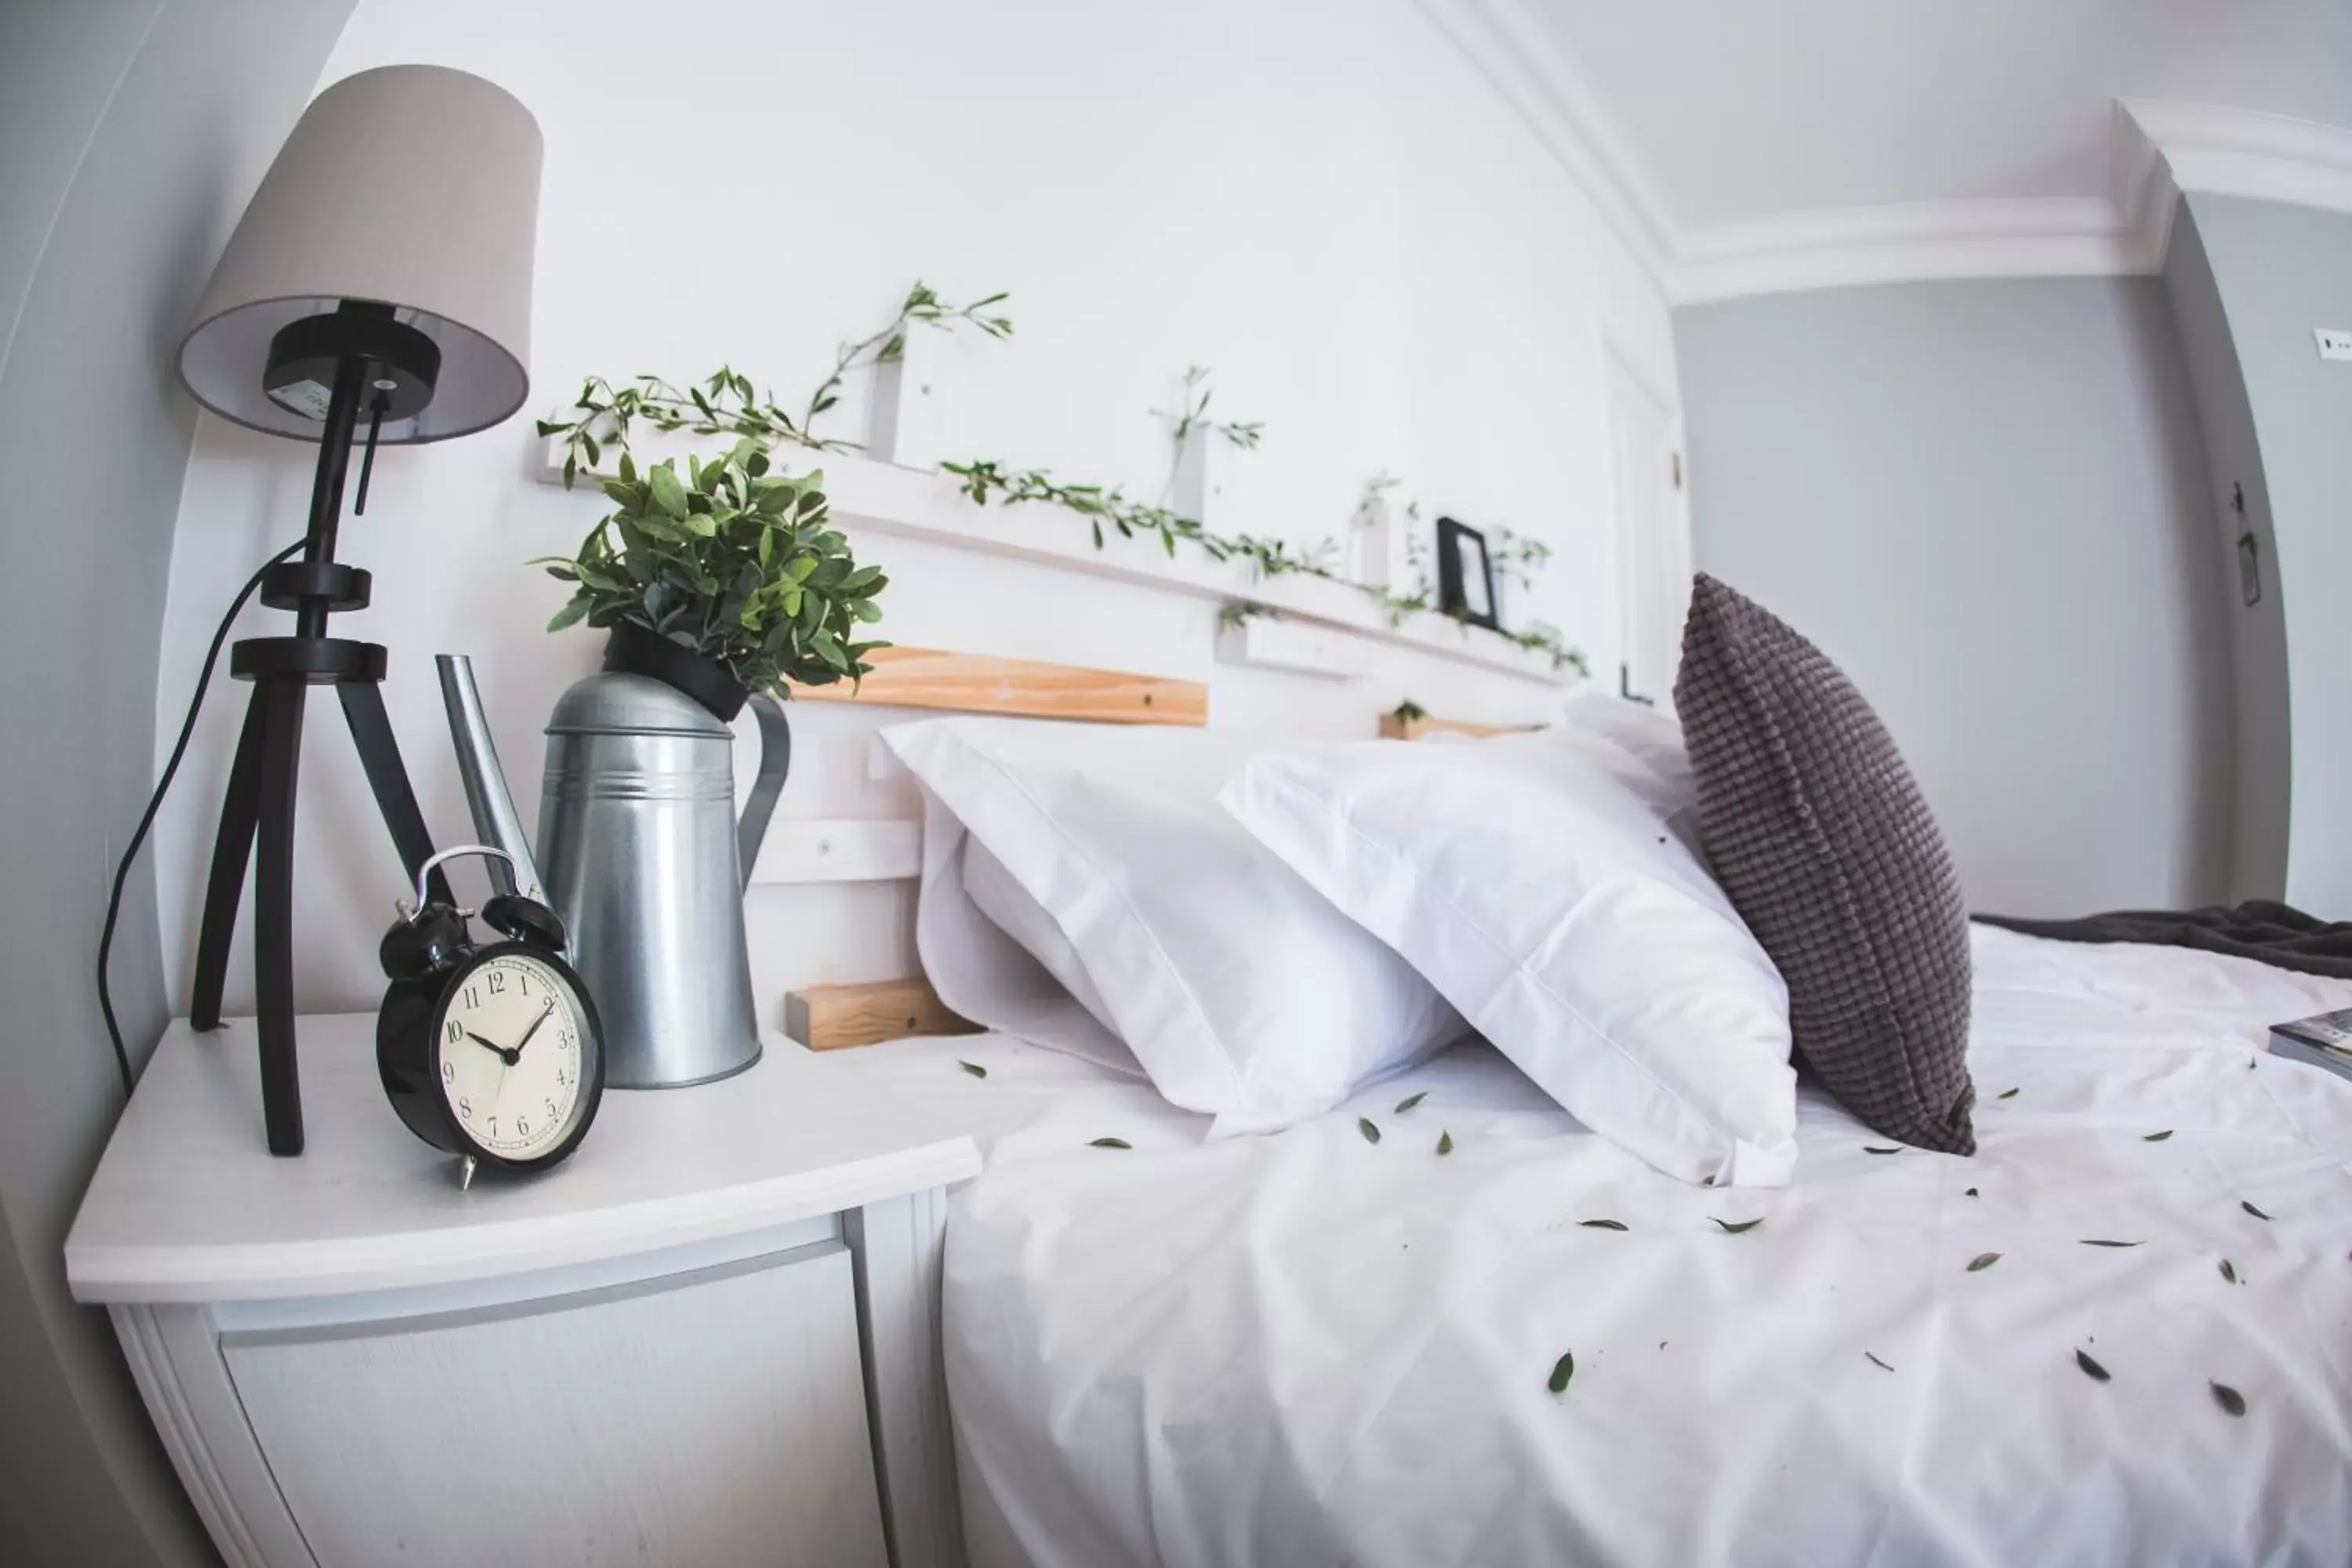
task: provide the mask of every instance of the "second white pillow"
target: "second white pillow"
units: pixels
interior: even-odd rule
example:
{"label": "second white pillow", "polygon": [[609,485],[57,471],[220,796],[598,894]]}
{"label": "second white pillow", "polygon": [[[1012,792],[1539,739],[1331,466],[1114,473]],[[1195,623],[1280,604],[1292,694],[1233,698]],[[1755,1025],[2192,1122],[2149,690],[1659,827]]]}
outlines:
{"label": "second white pillow", "polygon": [[1383,742],[1255,760],[1219,797],[1241,823],[1348,914],[1409,960],[1484,1036],[1583,1124],[1670,1175],[1720,1184],[1784,1185],[1795,1163],[1795,1099],[1786,991],[1776,970],[1671,821],[1675,806],[1657,771],[1610,739],[1570,729],[1451,746]]}

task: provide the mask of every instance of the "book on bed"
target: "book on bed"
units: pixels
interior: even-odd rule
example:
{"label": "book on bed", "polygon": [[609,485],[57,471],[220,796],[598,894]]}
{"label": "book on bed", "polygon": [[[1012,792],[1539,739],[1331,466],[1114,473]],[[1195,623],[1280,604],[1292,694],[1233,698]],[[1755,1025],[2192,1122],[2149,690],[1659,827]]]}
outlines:
{"label": "book on bed", "polygon": [[2346,1009],[2271,1026],[2272,1053],[2315,1064],[2352,1079],[2352,1009]]}

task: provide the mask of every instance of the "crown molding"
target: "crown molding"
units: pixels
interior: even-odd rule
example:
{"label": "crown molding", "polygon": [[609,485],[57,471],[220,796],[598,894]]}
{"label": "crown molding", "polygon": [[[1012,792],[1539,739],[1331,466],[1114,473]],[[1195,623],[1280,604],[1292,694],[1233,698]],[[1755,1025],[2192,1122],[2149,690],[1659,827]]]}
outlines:
{"label": "crown molding", "polygon": [[1643,268],[1663,281],[1675,257],[1677,226],[1662,183],[1596,86],[1565,44],[1525,0],[1416,0],[1421,10],[1517,111],[1591,200]]}
{"label": "crown molding", "polygon": [[2095,197],[2017,199],[1893,205],[1801,213],[1750,222],[1710,226],[1685,235],[1669,279],[1669,297],[1677,306],[1767,293],[1937,279],[2104,275],[2153,270],[2137,237],[2107,200]]}
{"label": "crown molding", "polygon": [[2181,192],[2237,195],[2352,213],[2352,130],[2257,111],[2177,100],[2118,98],[2113,109],[2110,190],[2105,195],[1954,201],[1811,211],[1704,226],[1680,224],[1663,183],[1566,43],[1525,0],[1416,0],[1421,9],[1535,132],[1674,304],[1692,304],[1760,294],[1919,280],[2147,274],[2161,269]]}

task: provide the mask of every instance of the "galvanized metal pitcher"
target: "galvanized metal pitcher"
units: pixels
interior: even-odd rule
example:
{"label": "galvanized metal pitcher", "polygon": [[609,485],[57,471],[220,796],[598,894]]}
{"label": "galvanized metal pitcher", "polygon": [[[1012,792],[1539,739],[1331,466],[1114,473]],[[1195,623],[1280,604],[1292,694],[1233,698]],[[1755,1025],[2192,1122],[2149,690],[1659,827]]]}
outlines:
{"label": "galvanized metal pitcher", "polygon": [[[535,873],[526,853],[519,875],[537,877],[571,932],[570,960],[587,983],[604,1023],[608,1088],[679,1087],[725,1077],[751,1066],[761,1054],[748,965],[742,893],[789,766],[789,732],[781,703],[733,686],[729,717],[748,695],[761,723],[762,753],[757,778],[739,823],[733,797],[732,731],[711,704],[614,654],[604,671],[576,682],[558,701],[549,721]],[[521,837],[464,658],[439,658],[445,699],[477,828],[487,842],[515,850]]]}

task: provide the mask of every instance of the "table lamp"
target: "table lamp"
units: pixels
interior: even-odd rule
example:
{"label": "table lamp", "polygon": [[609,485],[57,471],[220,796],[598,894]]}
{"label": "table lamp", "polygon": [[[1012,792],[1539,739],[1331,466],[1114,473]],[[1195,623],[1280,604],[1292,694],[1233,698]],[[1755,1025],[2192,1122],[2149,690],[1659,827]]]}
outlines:
{"label": "table lamp", "polygon": [[[262,603],[296,615],[293,635],[244,638],[232,647],[231,674],[254,685],[226,793],[200,928],[190,1022],[200,1031],[219,1027],[223,984],[249,854],[256,858],[256,998],[266,1135],[272,1153],[299,1154],[304,1141],[296,1061],[291,956],[294,813],[304,700],[309,685],[334,686],[374,797],[412,880],[434,852],[378,689],[387,664],[384,646],[327,635],[330,615],[368,606],[370,574],[334,560],[349,456],[363,426],[365,442],[355,512],[362,508],[376,444],[421,444],[469,434],[504,421],[524,403],[541,139],[530,110],[494,83],[452,68],[410,64],[367,70],[337,82],[311,102],[260,184],[213,274],[179,353],[180,377],[202,405],[242,426],[320,445],[303,549],[262,577]],[[449,898],[436,870],[432,895]]]}

